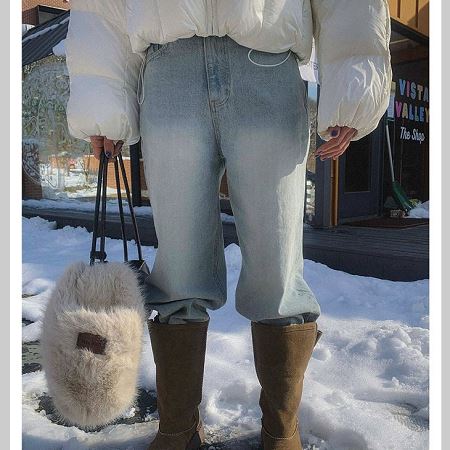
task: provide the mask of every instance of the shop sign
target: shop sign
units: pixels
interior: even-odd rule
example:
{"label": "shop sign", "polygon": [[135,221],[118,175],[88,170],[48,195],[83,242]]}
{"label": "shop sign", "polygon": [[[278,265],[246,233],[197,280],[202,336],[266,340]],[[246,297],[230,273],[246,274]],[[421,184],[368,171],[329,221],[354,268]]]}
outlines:
{"label": "shop sign", "polygon": [[400,131],[400,139],[407,141],[415,141],[421,144],[427,139],[424,130],[424,125],[429,123],[429,87],[414,81],[400,78],[397,83],[393,83],[395,86],[395,100],[391,94],[391,100],[388,112],[388,117],[392,117],[401,122]]}

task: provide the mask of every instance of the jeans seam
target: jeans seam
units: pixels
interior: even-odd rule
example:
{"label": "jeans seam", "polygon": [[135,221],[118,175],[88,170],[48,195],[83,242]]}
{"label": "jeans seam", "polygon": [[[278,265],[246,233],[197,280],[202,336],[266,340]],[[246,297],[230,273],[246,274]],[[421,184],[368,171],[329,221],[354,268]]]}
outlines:
{"label": "jeans seam", "polygon": [[210,104],[210,108],[212,123],[213,126],[216,143],[217,152],[221,162],[223,163],[225,161],[225,157],[222,151],[221,146],[221,137],[220,133],[219,124],[216,115],[216,111],[215,106]]}
{"label": "jeans seam", "polygon": [[225,80],[225,96],[222,100],[218,101],[213,101],[214,107],[218,108],[224,105],[229,99],[231,92],[231,69],[229,53],[227,50],[227,41],[222,40],[223,55],[223,60],[226,60],[227,67],[225,73],[226,71]]}
{"label": "jeans seam", "polygon": [[217,108],[218,108],[224,105],[228,100],[230,96],[230,90],[228,86],[226,86],[226,93],[225,98],[219,101],[220,100],[212,100],[211,103],[213,103],[214,107]]}
{"label": "jeans seam", "polygon": [[206,81],[208,96],[208,106],[210,113],[215,139],[216,144],[219,157],[224,162],[225,158],[221,149],[220,140],[220,136],[219,127],[216,118],[216,114],[215,103],[210,100],[211,96],[211,92],[208,74],[208,64],[206,48],[206,38],[203,38],[203,45],[204,57],[205,71]]}

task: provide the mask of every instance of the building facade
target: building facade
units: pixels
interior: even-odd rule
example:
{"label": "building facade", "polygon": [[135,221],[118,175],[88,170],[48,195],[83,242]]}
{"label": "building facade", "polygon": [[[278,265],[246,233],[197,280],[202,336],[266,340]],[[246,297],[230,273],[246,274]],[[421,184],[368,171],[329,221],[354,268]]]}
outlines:
{"label": "building facade", "polygon": [[22,0],[22,23],[24,24],[36,26],[42,24],[69,9],[69,4],[67,0]]}
{"label": "building facade", "polygon": [[[316,133],[316,115],[321,87],[312,82],[308,83],[309,114],[311,125],[311,147],[307,164],[307,180],[305,206],[305,221],[314,227],[330,227],[356,220],[386,215],[396,206],[392,198],[392,185],[388,146],[388,137],[391,143],[395,179],[403,186],[409,198],[424,202],[428,200],[429,190],[429,76],[429,0],[389,0],[392,28],[391,47],[393,78],[390,107],[376,130],[368,136],[351,144],[348,150],[336,161],[320,161],[313,156],[313,152],[322,143]],[[30,63],[30,54],[46,54],[32,49],[26,52],[27,61],[24,67],[24,148],[26,172],[34,197],[89,196],[95,183],[95,164],[87,156],[90,147],[83,142],[72,142],[65,125],[65,106],[68,95],[68,80],[64,57],[52,55]],[[60,28],[54,25],[56,16],[70,7],[65,0],[46,1],[45,5],[33,0],[23,0],[24,21],[42,23],[38,29],[44,29],[50,17],[48,35],[40,33],[38,38],[48,43],[50,34],[61,33],[61,27],[68,26],[62,19]],[[147,191],[143,175],[139,144],[125,150],[125,156],[130,157],[129,169],[132,173],[134,199],[137,204],[150,202],[152,194]],[[225,174],[221,184],[220,196],[223,209],[231,213]],[[64,90],[58,101],[54,101],[53,87]],[[24,36],[28,46],[33,44],[33,29]],[[33,164],[38,164],[40,168],[31,169]],[[36,95],[42,100],[36,105]],[[41,107],[47,99],[46,108]],[[54,14],[53,18],[44,14]]]}
{"label": "building facade", "polygon": [[[317,161],[311,154],[308,164],[308,172],[306,210],[305,220],[315,227],[330,227],[357,220],[388,215],[391,209],[398,208],[392,197],[392,183],[388,147],[388,138],[391,143],[395,180],[401,184],[410,199],[422,202],[429,200],[429,95],[429,0],[389,0],[392,32],[390,46],[392,60],[393,78],[390,107],[376,130],[368,136],[351,144],[347,151],[336,161]],[[320,93],[320,87],[310,85],[310,111],[315,111]],[[312,144],[311,153],[322,143],[318,138]],[[314,121],[311,125],[314,131]]]}

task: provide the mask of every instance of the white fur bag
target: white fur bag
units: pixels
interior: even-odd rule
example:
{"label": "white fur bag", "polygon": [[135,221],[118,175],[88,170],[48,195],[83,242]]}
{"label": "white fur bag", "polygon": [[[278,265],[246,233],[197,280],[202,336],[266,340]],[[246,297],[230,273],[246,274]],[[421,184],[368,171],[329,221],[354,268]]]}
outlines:
{"label": "white fur bag", "polygon": [[[43,358],[43,366],[47,380],[49,392],[57,412],[65,422],[85,428],[93,428],[113,422],[129,409],[135,400],[144,326],[147,320],[140,285],[148,269],[142,258],[141,248],[122,160],[119,154],[126,191],[135,229],[136,242],[138,246],[139,260],[128,262],[128,255],[118,177],[118,163],[115,159],[116,178],[122,223],[122,235],[124,242],[124,262],[106,262],[105,241],[106,192],[107,162],[102,157],[99,172],[90,265],[80,261],[70,266],[58,281],[48,302],[43,321],[41,341],[41,351]],[[102,200],[102,221],[100,229],[101,251],[96,251],[100,202]]]}
{"label": "white fur bag", "polygon": [[82,262],[70,266],[57,284],[48,303],[43,322],[41,343],[42,347],[43,364],[50,394],[56,409],[62,418],[69,423],[83,427],[97,427],[111,422],[124,413],[135,401],[139,363],[142,349],[142,340],[145,315],[141,294],[136,275],[132,269],[123,263],[96,264],[92,267]]}

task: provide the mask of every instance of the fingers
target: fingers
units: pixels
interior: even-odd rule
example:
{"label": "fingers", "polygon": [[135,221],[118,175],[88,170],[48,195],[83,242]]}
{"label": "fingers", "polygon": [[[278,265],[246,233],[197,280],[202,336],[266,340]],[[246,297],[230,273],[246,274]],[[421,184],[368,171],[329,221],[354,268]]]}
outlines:
{"label": "fingers", "polygon": [[111,160],[118,156],[122,149],[124,142],[120,140],[115,143],[111,140],[107,139],[105,139],[105,153],[108,159]]}
{"label": "fingers", "polygon": [[93,147],[93,151],[94,157],[98,160],[100,160],[100,157],[103,150],[103,146],[95,146]]}
{"label": "fingers", "polygon": [[101,153],[104,151],[109,161],[113,159],[121,152],[124,142],[120,140],[115,143],[113,140],[108,139],[103,136],[91,136],[90,138],[93,149],[93,154],[96,159],[100,159]]}
{"label": "fingers", "polygon": [[104,148],[105,154],[109,160],[110,159],[115,155],[113,155],[114,151],[114,143],[112,140],[105,138],[104,143]]}
{"label": "fingers", "polygon": [[93,151],[94,157],[99,160],[104,147],[104,137],[102,136],[91,136],[90,138]]}
{"label": "fingers", "polygon": [[122,141],[116,141],[118,142],[114,145],[113,156],[114,157],[118,156],[121,151],[122,151],[122,146],[123,148],[124,142]]}
{"label": "fingers", "polygon": [[348,142],[347,145],[340,150],[335,153],[329,155],[328,158],[332,158],[334,160],[338,159],[348,148],[350,144],[350,142]]}
{"label": "fingers", "polygon": [[[336,159],[346,151],[350,144],[351,140],[357,132],[355,129],[347,127],[340,127],[340,131],[337,137],[331,139],[320,147],[319,147],[315,153],[315,157],[320,156],[321,161],[330,158]],[[336,127],[330,129],[332,134]]]}
{"label": "fingers", "polygon": [[348,147],[350,143],[350,141],[353,136],[353,130],[347,130],[342,132],[340,136],[336,141],[335,145],[324,149],[320,149],[319,155],[324,159],[332,157],[338,154],[342,154]]}
{"label": "fingers", "polygon": [[346,127],[342,127],[342,128],[338,136],[335,138],[330,139],[329,141],[324,144],[318,149],[320,154],[324,154],[330,150],[336,147],[338,147],[350,139],[354,132],[354,130],[350,128]]}
{"label": "fingers", "polygon": [[336,138],[340,135],[341,129],[341,127],[335,126],[337,127],[332,127],[328,129],[329,135],[332,138],[330,139]]}

